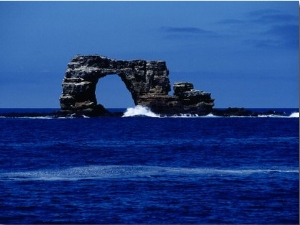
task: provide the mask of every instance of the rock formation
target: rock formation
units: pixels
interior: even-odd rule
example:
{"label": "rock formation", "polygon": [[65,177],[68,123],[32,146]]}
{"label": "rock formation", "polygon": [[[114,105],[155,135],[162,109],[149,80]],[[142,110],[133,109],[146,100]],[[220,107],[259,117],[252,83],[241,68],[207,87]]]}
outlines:
{"label": "rock formation", "polygon": [[102,105],[97,105],[97,101],[95,92],[98,80],[108,75],[118,75],[125,84],[131,95],[135,104],[149,107],[153,112],[165,114],[192,113],[203,115],[211,112],[214,102],[209,93],[193,89],[193,83],[183,82],[175,83],[173,87],[174,91],[174,96],[167,95],[170,90],[169,71],[164,61],[156,61],[136,60],[128,61],[111,59],[97,55],[91,55],[87,56],[77,55],[71,61],[68,65],[62,84],[63,89],[60,98],[60,105],[62,110],[66,112],[77,112],[79,111],[90,112],[96,115],[108,113]]}

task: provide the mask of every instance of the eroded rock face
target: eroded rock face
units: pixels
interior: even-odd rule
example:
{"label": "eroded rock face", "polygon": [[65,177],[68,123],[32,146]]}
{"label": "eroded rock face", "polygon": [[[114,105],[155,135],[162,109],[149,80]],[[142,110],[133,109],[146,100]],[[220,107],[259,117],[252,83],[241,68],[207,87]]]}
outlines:
{"label": "eroded rock face", "polygon": [[164,61],[156,61],[136,60],[128,61],[111,59],[97,55],[92,55],[86,56],[78,55],[73,58],[69,64],[62,83],[63,92],[60,98],[60,105],[62,110],[75,112],[79,110],[93,111],[98,110],[97,101],[95,91],[98,80],[108,75],[119,75],[131,94],[135,105],[141,105],[149,107],[153,111],[157,113],[165,113],[169,114],[176,113],[206,113],[212,110],[214,100],[210,98],[210,93],[207,93],[193,89],[193,84],[184,82],[174,84],[174,96],[167,95],[170,90],[169,71]]}

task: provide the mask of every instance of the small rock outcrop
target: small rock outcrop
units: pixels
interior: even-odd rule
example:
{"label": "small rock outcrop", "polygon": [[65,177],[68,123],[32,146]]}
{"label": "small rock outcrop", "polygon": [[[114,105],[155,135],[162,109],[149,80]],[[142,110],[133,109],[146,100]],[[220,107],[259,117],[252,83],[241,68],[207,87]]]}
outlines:
{"label": "small rock outcrop", "polygon": [[169,78],[169,71],[166,65],[165,61],[157,61],[135,60],[129,61],[110,59],[106,57],[97,55],[88,55],[90,56],[76,55],[68,65],[62,84],[62,94],[60,97],[60,105],[62,110],[66,112],[89,112],[94,115],[103,115],[108,113],[102,105],[98,105],[95,92],[98,80],[108,75],[117,75],[122,79],[131,95],[135,105],[140,105],[149,107],[153,112],[165,114],[190,113],[194,113],[203,115],[211,112],[214,105],[214,101],[208,93],[199,90],[195,90],[192,83],[184,82],[175,83],[173,87],[174,91],[174,95],[167,95],[171,90]]}

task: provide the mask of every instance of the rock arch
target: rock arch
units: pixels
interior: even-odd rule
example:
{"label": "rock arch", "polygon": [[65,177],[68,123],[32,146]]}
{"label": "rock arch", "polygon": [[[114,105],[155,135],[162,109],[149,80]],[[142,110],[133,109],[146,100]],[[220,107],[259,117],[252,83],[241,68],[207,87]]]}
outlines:
{"label": "rock arch", "polygon": [[63,90],[62,96],[60,98],[61,108],[66,110],[83,109],[93,107],[97,104],[95,93],[97,83],[99,79],[108,75],[116,74],[120,77],[131,94],[135,104],[137,104],[139,96],[149,93],[166,95],[170,90],[170,83],[168,77],[169,72],[164,61],[152,61],[138,60],[126,61],[109,59],[102,56],[94,55],[92,56],[77,56],[73,58],[69,64],[62,84]]}
{"label": "rock arch", "polygon": [[211,111],[214,100],[210,98],[210,93],[194,90],[192,83],[183,82],[174,84],[175,96],[167,95],[170,90],[169,71],[166,65],[165,61],[158,61],[134,60],[129,61],[110,59],[106,57],[97,55],[88,55],[90,56],[76,55],[68,64],[67,69],[62,84],[62,94],[60,97],[60,105],[62,110],[70,111],[87,110],[93,110],[97,108],[97,101],[95,92],[98,80],[108,75],[118,75],[125,84],[133,99],[135,105],[142,105],[151,108],[154,112],[161,113],[195,112],[196,113]]}

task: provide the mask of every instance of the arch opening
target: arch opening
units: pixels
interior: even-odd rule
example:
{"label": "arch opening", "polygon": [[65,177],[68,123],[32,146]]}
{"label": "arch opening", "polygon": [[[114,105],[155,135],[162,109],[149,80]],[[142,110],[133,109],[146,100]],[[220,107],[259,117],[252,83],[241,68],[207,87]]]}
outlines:
{"label": "arch opening", "polygon": [[99,78],[97,83],[95,92],[97,103],[103,105],[106,109],[113,108],[123,108],[134,107],[134,102],[132,98],[131,94],[124,83],[121,78],[118,74],[110,74],[103,77]]}

